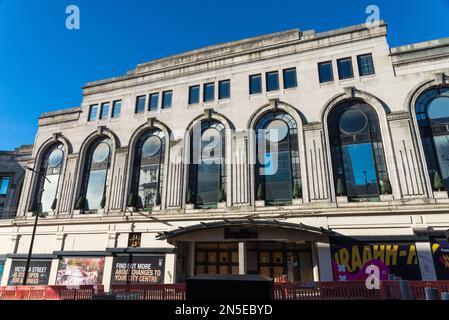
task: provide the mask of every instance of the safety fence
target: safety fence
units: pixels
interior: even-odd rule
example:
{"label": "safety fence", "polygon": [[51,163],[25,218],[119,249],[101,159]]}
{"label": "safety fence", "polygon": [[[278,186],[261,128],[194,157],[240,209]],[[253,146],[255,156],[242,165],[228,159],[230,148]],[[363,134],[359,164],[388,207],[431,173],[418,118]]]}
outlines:
{"label": "safety fence", "polygon": [[[102,287],[86,286],[16,286],[0,287],[0,300],[87,300],[111,298],[115,300],[186,300],[186,284],[179,284],[124,285],[112,285],[109,291],[106,295]],[[275,300],[401,300],[401,289],[398,281],[381,281],[379,289],[368,289],[364,281],[349,281],[345,282],[310,282],[278,283],[274,284],[273,296]],[[408,281],[412,300],[426,300],[425,288],[437,288],[440,295],[444,292],[449,292],[449,281]]]}

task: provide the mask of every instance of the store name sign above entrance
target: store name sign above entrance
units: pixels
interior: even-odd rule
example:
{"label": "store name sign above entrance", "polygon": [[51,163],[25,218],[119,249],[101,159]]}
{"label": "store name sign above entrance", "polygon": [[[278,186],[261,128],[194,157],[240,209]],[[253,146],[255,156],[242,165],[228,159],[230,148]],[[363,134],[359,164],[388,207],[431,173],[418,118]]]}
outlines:
{"label": "store name sign above entrance", "polygon": [[224,228],[224,239],[257,239],[258,237],[258,233],[256,230],[246,229],[238,229]]}

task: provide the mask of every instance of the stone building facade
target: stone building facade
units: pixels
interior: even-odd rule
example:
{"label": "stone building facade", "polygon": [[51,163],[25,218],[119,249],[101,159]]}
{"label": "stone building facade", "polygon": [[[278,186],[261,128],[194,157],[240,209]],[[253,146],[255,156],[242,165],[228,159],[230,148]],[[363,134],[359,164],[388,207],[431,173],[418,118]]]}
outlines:
{"label": "stone building facade", "polygon": [[[109,287],[116,284],[162,282],[183,282],[187,276],[202,273],[260,273],[282,281],[336,281],[364,279],[367,264],[378,264],[383,278],[393,274],[409,279],[446,279],[449,275],[449,248],[443,234],[449,227],[449,200],[446,193],[448,157],[444,154],[447,125],[443,107],[449,108],[449,39],[443,39],[394,48],[389,47],[386,39],[387,27],[382,21],[379,27],[371,28],[361,25],[325,32],[292,30],[209,47],[141,64],[123,76],[85,84],[81,106],[42,114],[32,153],[25,164],[43,175],[27,170],[15,219],[0,220],[0,252],[5,258],[2,285],[11,284],[20,277],[20,267],[29,248],[36,207],[46,214],[39,221],[32,259],[42,272],[41,282],[63,284],[98,283]],[[196,128],[203,142],[220,140],[219,165],[208,166],[192,163]],[[270,172],[269,163],[276,154],[279,160],[274,174],[260,174],[261,166]],[[264,134],[272,143],[265,152],[258,140]]]}

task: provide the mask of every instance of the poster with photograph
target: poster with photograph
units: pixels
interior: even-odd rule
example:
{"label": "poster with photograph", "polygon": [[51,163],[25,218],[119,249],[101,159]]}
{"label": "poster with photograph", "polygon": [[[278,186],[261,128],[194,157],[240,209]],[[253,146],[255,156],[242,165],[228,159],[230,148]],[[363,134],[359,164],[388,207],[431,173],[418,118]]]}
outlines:
{"label": "poster with photograph", "polygon": [[374,242],[350,241],[343,239],[332,237],[331,242],[332,265],[333,271],[334,281],[344,281],[365,280],[368,275],[366,271],[367,267],[371,265],[378,266],[380,273],[380,280],[387,280],[390,274],[401,277],[407,280],[421,280],[421,275],[415,243],[411,242]]}
{"label": "poster with photograph", "polygon": [[431,247],[435,270],[438,280],[449,280],[449,242],[444,239],[435,239],[431,241]]}
{"label": "poster with photograph", "polygon": [[148,255],[126,255],[114,257],[112,270],[111,281],[111,285],[131,284],[135,285],[150,284],[164,283],[165,263],[165,256],[161,255],[160,256]]}
{"label": "poster with photograph", "polygon": [[[51,260],[31,260],[30,262],[28,275],[27,280],[27,285],[47,285],[49,281],[49,277],[52,263]],[[26,260],[12,260],[11,267],[8,280],[8,285],[13,286],[22,285],[24,280],[26,264]]]}
{"label": "poster with photograph", "polygon": [[102,284],[105,258],[103,257],[61,257],[59,261],[58,272],[57,274],[56,285],[66,285],[70,286],[79,285],[93,285],[96,287]]}

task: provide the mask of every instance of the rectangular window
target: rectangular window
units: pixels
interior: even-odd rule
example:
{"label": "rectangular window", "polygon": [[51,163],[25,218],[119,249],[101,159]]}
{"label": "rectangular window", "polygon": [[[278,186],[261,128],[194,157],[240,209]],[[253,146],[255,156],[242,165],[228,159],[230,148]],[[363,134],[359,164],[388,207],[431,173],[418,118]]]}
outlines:
{"label": "rectangular window", "polygon": [[365,55],[361,55],[357,56],[359,73],[360,76],[363,76],[375,74],[374,64],[373,61],[372,54],[363,54]]}
{"label": "rectangular window", "polygon": [[257,94],[262,92],[261,74],[256,74],[258,75],[251,75],[249,78],[249,88],[250,94]]}
{"label": "rectangular window", "polygon": [[165,91],[163,92],[162,101],[162,109],[167,109],[172,107],[172,92],[171,90],[169,91]]}
{"label": "rectangular window", "polygon": [[145,95],[143,96],[138,96],[136,100],[135,114],[136,113],[143,113],[145,110],[146,101],[146,97]]}
{"label": "rectangular window", "polygon": [[159,93],[153,93],[155,94],[150,94],[149,111],[157,111],[158,109],[159,97]]}
{"label": "rectangular window", "polygon": [[266,88],[268,92],[270,91],[274,91],[279,90],[279,78],[278,71],[275,71],[271,72],[267,72],[266,75]]}
{"label": "rectangular window", "polygon": [[203,99],[204,102],[207,102],[214,101],[215,95],[214,97],[215,85],[214,83],[206,83],[208,84],[204,84]]}
{"label": "rectangular window", "polygon": [[9,188],[10,181],[10,177],[0,177],[0,196],[6,196]]}
{"label": "rectangular window", "polygon": [[353,71],[352,60],[351,58],[343,58],[345,59],[341,59],[337,60],[337,62],[339,77],[340,80],[349,79],[354,77]]}
{"label": "rectangular window", "polygon": [[223,80],[219,82],[219,99],[229,99],[230,97],[230,80]]}
{"label": "rectangular window", "polygon": [[91,105],[90,108],[89,112],[88,121],[95,121],[97,118],[97,113],[98,105]]}
{"label": "rectangular window", "polygon": [[113,102],[112,114],[112,118],[116,118],[120,117],[121,111],[121,107],[122,101],[120,100]]}
{"label": "rectangular window", "polygon": [[294,88],[297,87],[297,79],[296,68],[291,68],[287,69],[284,69],[283,72],[284,89]]}
{"label": "rectangular window", "polygon": [[322,83],[334,81],[332,66],[332,62],[330,61],[326,61],[328,62],[323,62],[318,64],[319,75],[319,79],[320,83]]}
{"label": "rectangular window", "polygon": [[128,243],[128,247],[133,248],[139,248],[141,245],[141,233],[131,233],[129,234]]}
{"label": "rectangular window", "polygon": [[189,89],[189,98],[188,103],[191,104],[198,104],[200,99],[200,86],[198,85],[194,85],[196,86],[190,86]]}
{"label": "rectangular window", "polygon": [[100,118],[101,119],[107,119],[109,116],[109,108],[110,104],[108,103],[102,103],[101,107]]}

